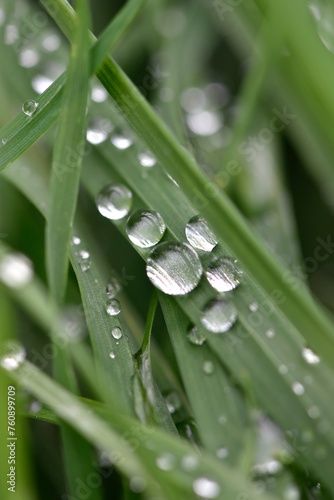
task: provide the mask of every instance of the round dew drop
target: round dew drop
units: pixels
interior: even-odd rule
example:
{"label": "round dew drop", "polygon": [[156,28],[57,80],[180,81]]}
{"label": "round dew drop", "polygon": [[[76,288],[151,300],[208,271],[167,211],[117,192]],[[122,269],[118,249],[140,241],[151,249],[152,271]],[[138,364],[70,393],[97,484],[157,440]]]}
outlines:
{"label": "round dew drop", "polygon": [[17,342],[13,341],[10,341],[1,346],[0,357],[0,366],[8,371],[12,371],[17,369],[22,363],[26,357],[26,352],[23,346]]}
{"label": "round dew drop", "polygon": [[158,212],[147,210],[137,210],[128,220],[126,230],[128,237],[133,244],[141,248],[147,248],[156,245],[161,239],[166,229],[166,226],[161,216]]}
{"label": "round dew drop", "polygon": [[188,241],[194,248],[207,252],[212,251],[217,244],[217,240],[215,235],[208,225],[204,218],[203,218],[198,215],[189,220],[186,226],[185,230],[185,234]]}
{"label": "round dew drop", "polygon": [[118,339],[122,338],[122,331],[119,327],[115,327],[114,329],[113,327],[111,334],[112,332],[112,337],[117,340],[120,340]]}
{"label": "round dew drop", "polygon": [[32,116],[35,112],[37,109],[39,104],[33,100],[28,100],[23,103],[22,108],[23,113],[28,116]]}
{"label": "round dew drop", "polygon": [[111,299],[107,301],[106,306],[106,310],[107,314],[111,316],[115,316],[119,314],[121,310],[120,302],[116,299]]}
{"label": "round dew drop", "polygon": [[194,493],[200,497],[200,498],[211,499],[217,498],[220,493],[220,486],[214,481],[208,478],[204,477],[200,477],[195,479],[192,486]]}
{"label": "round dew drop", "polygon": [[19,253],[9,253],[3,257],[0,262],[0,281],[6,285],[11,288],[20,288],[28,284],[32,279],[34,274],[32,262],[24,255]]}
{"label": "round dew drop", "polygon": [[132,194],[130,190],[125,186],[120,184],[113,184],[107,186],[101,190],[97,198],[96,204],[99,211],[103,216],[111,220],[119,220],[125,217],[129,212],[131,208],[132,204]]}
{"label": "round dew drop", "polygon": [[117,149],[122,150],[128,149],[132,144],[132,139],[131,139],[128,137],[123,136],[119,135],[116,135],[110,138],[112,143]]}
{"label": "round dew drop", "polygon": [[154,286],[166,294],[176,296],[186,295],[197,287],[202,275],[202,266],[199,258],[196,252],[187,244],[172,242],[166,242],[158,245],[153,249],[147,261],[146,271],[148,277]]}
{"label": "round dew drop", "polygon": [[150,168],[154,166],[156,163],[156,158],[149,152],[145,152],[138,154],[138,159],[141,165],[146,168]]}
{"label": "round dew drop", "polygon": [[206,277],[209,283],[216,291],[221,292],[225,292],[233,290],[240,284],[235,267],[235,265],[228,259],[217,259],[211,263],[206,271]]}
{"label": "round dew drop", "polygon": [[203,345],[206,340],[206,338],[196,325],[195,325],[191,327],[187,334],[187,337],[190,343],[193,343],[191,344],[199,346]]}
{"label": "round dew drop", "polygon": [[209,331],[213,333],[222,333],[226,332],[232,328],[237,319],[237,311],[233,303],[228,299],[224,297],[220,297],[209,302],[205,307],[202,314],[201,322],[205,328]]}

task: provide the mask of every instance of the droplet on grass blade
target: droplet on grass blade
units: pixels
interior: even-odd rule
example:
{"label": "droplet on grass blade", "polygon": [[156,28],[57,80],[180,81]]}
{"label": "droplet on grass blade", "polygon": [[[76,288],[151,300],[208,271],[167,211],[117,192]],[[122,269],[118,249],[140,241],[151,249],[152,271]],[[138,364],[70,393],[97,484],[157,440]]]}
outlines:
{"label": "droplet on grass blade", "polygon": [[220,487],[218,483],[206,477],[198,477],[193,483],[192,487],[195,494],[204,499],[212,499],[217,498],[220,493]]}
{"label": "droplet on grass blade", "polygon": [[195,325],[191,327],[187,334],[187,337],[190,343],[193,343],[191,344],[199,346],[203,345],[206,340],[206,338],[196,325]]}
{"label": "droplet on grass blade", "polygon": [[30,282],[33,277],[33,266],[31,261],[27,257],[22,254],[18,253],[9,253],[2,258],[0,262],[0,281],[6,285],[12,288],[19,288],[24,286]]}
{"label": "droplet on grass blade", "polygon": [[32,100],[28,100],[24,102],[22,106],[22,110],[24,114],[30,117],[34,114],[37,109],[39,104],[36,101]]}
{"label": "droplet on grass blade", "polygon": [[186,226],[185,233],[187,239],[190,244],[195,248],[203,251],[208,252],[212,251],[217,244],[217,240],[215,235],[208,225],[204,218],[198,215],[196,215],[190,219]]}
{"label": "droplet on grass blade", "polygon": [[233,262],[228,259],[225,258],[221,259],[217,259],[210,264],[205,273],[207,279],[209,283],[216,291],[221,292],[225,292],[233,290],[239,285],[239,281],[237,272],[236,267]]}
{"label": "droplet on grass blade", "polygon": [[161,239],[166,229],[166,226],[160,214],[157,212],[149,210],[139,210],[130,216],[127,223],[126,230],[128,236],[132,243],[141,248],[147,248],[156,245]]}
{"label": "droplet on grass blade", "polygon": [[146,267],[147,275],[154,286],[163,292],[168,295],[185,295],[195,289],[199,282],[202,275],[202,266],[199,258],[197,254],[189,245],[176,242],[166,242],[158,245],[153,250],[148,258]]}
{"label": "droplet on grass blade", "polygon": [[22,363],[26,357],[26,352],[23,346],[19,343],[15,341],[10,341],[3,344],[0,349],[0,363],[1,367],[8,371],[12,371],[17,369]]}
{"label": "droplet on grass blade", "polygon": [[123,334],[122,335],[122,331],[121,328],[117,327],[114,327],[112,330],[112,337],[117,340],[121,339]]}
{"label": "droplet on grass blade", "polygon": [[156,163],[156,158],[149,152],[138,153],[138,159],[140,163],[143,167],[149,168],[153,167]]}
{"label": "droplet on grass blade", "polygon": [[209,331],[213,333],[223,333],[228,331],[233,326],[237,319],[237,311],[234,304],[228,299],[224,297],[220,297],[210,301],[205,307],[202,314],[201,322],[205,328]]}
{"label": "droplet on grass blade", "polygon": [[114,146],[118,149],[123,150],[127,149],[131,146],[133,141],[132,140],[131,138],[120,135],[115,135],[111,137],[111,141]]}
{"label": "droplet on grass blade", "polygon": [[101,190],[97,198],[97,207],[100,213],[105,217],[111,220],[119,220],[128,215],[132,205],[132,194],[130,190],[125,186],[120,184],[111,184],[113,185],[108,185]]}
{"label": "droplet on grass blade", "polygon": [[320,360],[319,356],[313,352],[310,348],[305,347],[302,351],[302,356],[305,361],[310,364],[317,365],[315,364],[319,364]]}
{"label": "droplet on grass blade", "polygon": [[115,316],[119,314],[121,310],[120,302],[116,299],[112,299],[109,299],[106,304],[106,310],[107,314],[111,316]]}

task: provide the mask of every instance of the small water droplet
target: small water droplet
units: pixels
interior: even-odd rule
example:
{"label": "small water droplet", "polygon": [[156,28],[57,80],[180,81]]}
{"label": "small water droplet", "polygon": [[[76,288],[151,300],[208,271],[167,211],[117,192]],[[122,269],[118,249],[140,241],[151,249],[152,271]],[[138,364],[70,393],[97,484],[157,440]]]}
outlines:
{"label": "small water droplet", "polygon": [[106,303],[106,310],[107,314],[111,316],[115,316],[119,314],[121,310],[120,302],[116,299],[109,299]]}
{"label": "small water droplet", "polygon": [[32,88],[37,92],[35,93],[41,94],[46,91],[49,86],[53,83],[52,79],[44,75],[38,74],[33,77],[31,82]]}
{"label": "small water droplet", "polygon": [[174,414],[176,411],[180,409],[181,405],[181,401],[176,391],[171,391],[170,393],[165,396],[165,400],[169,413]]}
{"label": "small water droplet", "polygon": [[147,482],[145,478],[141,476],[133,476],[130,480],[130,481],[129,485],[131,490],[136,493],[143,493],[145,490],[147,486]]}
{"label": "small water droplet", "polygon": [[121,291],[122,287],[121,285],[115,277],[112,277],[106,287],[106,293],[108,298],[113,298]]}
{"label": "small water droplet", "polygon": [[0,280],[6,285],[12,288],[18,288],[22,287],[26,285],[30,282],[33,277],[33,266],[31,261],[27,257],[22,254],[18,253],[8,253],[1,259],[0,264]]}
{"label": "small water droplet", "polygon": [[95,83],[92,88],[91,95],[92,100],[97,103],[101,103],[106,101],[108,97],[108,94],[104,87],[98,83]]}
{"label": "small water droplet", "polygon": [[307,363],[312,364],[318,364],[320,361],[320,359],[318,355],[313,352],[310,348],[305,347],[302,351],[302,356]]}
{"label": "small water droplet", "polygon": [[217,498],[220,493],[220,487],[217,482],[205,477],[200,477],[195,479],[192,485],[193,490],[195,494],[202,498],[207,499],[212,499]]}
{"label": "small water droplet", "polygon": [[169,471],[173,470],[176,464],[175,456],[170,453],[162,453],[156,460],[156,464],[160,469],[165,471]]}
{"label": "small water droplet", "polygon": [[88,126],[86,134],[86,138],[89,143],[95,145],[101,144],[107,140],[109,134],[113,128],[111,122],[108,120],[97,118],[93,119]]}
{"label": "small water droplet", "polygon": [[114,146],[118,149],[123,150],[128,149],[132,144],[132,139],[129,139],[131,138],[120,135],[116,135],[112,137],[111,136],[111,141]]}
{"label": "small water droplet", "polygon": [[15,341],[9,341],[4,343],[1,347],[0,352],[0,365],[8,371],[12,371],[17,369],[22,363],[26,357],[26,352],[23,346],[19,343]]}
{"label": "small water droplet", "polygon": [[107,186],[101,190],[97,198],[97,207],[100,213],[105,217],[111,220],[119,220],[125,217],[129,212],[131,208],[132,204],[132,194],[130,190],[125,186],[120,184],[113,184]]}
{"label": "small water droplet", "polygon": [[208,360],[203,363],[203,370],[205,374],[210,375],[214,373],[214,365],[212,361],[211,361]]}
{"label": "small water droplet", "polygon": [[111,333],[112,333],[113,338],[119,340],[121,337],[122,339],[122,332],[121,328],[117,327],[116,327],[114,328],[113,328]]}
{"label": "small water droplet", "polygon": [[25,115],[29,116],[29,117],[33,115],[37,109],[39,104],[36,101],[32,100],[28,100],[24,102],[22,106],[22,110]]}
{"label": "small water droplet", "polygon": [[319,408],[317,406],[313,406],[308,409],[308,414],[310,418],[315,419],[319,418],[321,414]]}
{"label": "small water droplet", "polygon": [[79,245],[80,245],[81,241],[81,239],[79,237],[75,236],[73,236],[71,240],[71,243],[76,246]]}
{"label": "small water droplet", "polygon": [[266,337],[269,339],[270,339],[274,338],[275,334],[275,330],[271,329],[268,329],[265,333]]}
{"label": "small water droplet", "polygon": [[109,357],[112,359],[115,359],[116,357],[115,353],[112,351],[109,353]]}
{"label": "small water droplet", "polygon": [[221,459],[225,459],[229,454],[229,452],[227,448],[225,447],[221,447],[216,450],[216,454],[217,458]]}
{"label": "small water droplet", "polygon": [[189,113],[196,113],[204,110],[206,103],[206,96],[202,89],[197,88],[193,87],[187,89],[182,92],[180,100],[181,105],[183,109]]}
{"label": "small water droplet", "polygon": [[220,297],[209,302],[205,307],[202,315],[201,322],[205,328],[209,331],[213,333],[223,333],[228,331],[233,326],[237,319],[237,311],[233,303],[228,299],[224,297]]}
{"label": "small water droplet", "polygon": [[233,290],[239,285],[239,281],[235,266],[229,259],[217,259],[211,263],[206,271],[206,277],[209,283],[216,291],[221,292],[225,292]]}
{"label": "small water droplet", "polygon": [[40,55],[37,50],[30,48],[23,48],[19,53],[18,57],[19,65],[25,68],[31,68],[35,66],[39,63],[40,59]]}
{"label": "small water droplet", "polygon": [[161,239],[166,229],[166,226],[161,216],[158,212],[149,210],[137,210],[128,220],[126,230],[128,236],[132,243],[142,248],[147,248],[156,245]]}
{"label": "small water droplet", "polygon": [[2,138],[2,141],[1,141],[4,146],[7,142],[7,139],[6,138]]}
{"label": "small water droplet", "polygon": [[86,258],[80,258],[79,260],[79,264],[81,271],[85,272],[89,270],[91,267],[91,263],[90,259]]}
{"label": "small water droplet", "polygon": [[190,114],[189,114],[186,119],[187,124],[190,130],[195,134],[206,137],[214,134],[220,130],[222,126],[222,122],[221,118],[218,113],[210,111],[205,110]]}
{"label": "small water droplet", "polygon": [[257,303],[256,302],[252,302],[254,303],[249,304],[249,309],[251,312],[255,312],[257,311],[259,307]]}
{"label": "small water droplet", "polygon": [[295,394],[298,395],[303,395],[305,391],[304,386],[300,383],[298,382],[294,382],[292,385],[292,389]]}
{"label": "small water droplet", "polygon": [[187,224],[185,231],[186,237],[189,243],[195,248],[206,252],[210,252],[217,244],[217,240],[215,235],[209,227],[205,219],[198,215],[191,218]]}
{"label": "small water droplet", "polygon": [[279,368],[279,372],[283,375],[287,374],[288,373],[288,369],[286,365],[280,365]]}
{"label": "small water droplet", "polygon": [[79,256],[82,260],[86,260],[90,258],[90,254],[87,250],[83,249],[79,251]]}
{"label": "small water droplet", "polygon": [[181,464],[181,468],[186,471],[190,471],[194,470],[198,467],[199,461],[199,459],[197,455],[189,454],[182,456]]}
{"label": "small water droplet", "polygon": [[157,162],[155,157],[151,153],[147,151],[148,152],[139,153],[138,155],[138,159],[140,163],[143,167],[149,168],[153,167],[156,163]]}
{"label": "small water droplet", "polygon": [[199,329],[196,325],[195,325],[191,327],[187,334],[187,337],[190,342],[195,345],[201,346],[206,341],[206,337],[204,335]]}
{"label": "small water droplet", "polygon": [[152,251],[147,261],[147,265],[146,269],[148,277],[154,286],[163,292],[168,295],[184,295],[192,291],[199,283],[202,273],[202,266],[199,258],[197,254],[189,245],[175,242],[166,242],[158,245]]}
{"label": "small water droplet", "polygon": [[41,402],[37,400],[34,400],[30,403],[29,408],[29,412],[35,414],[39,412],[42,408],[42,406]]}

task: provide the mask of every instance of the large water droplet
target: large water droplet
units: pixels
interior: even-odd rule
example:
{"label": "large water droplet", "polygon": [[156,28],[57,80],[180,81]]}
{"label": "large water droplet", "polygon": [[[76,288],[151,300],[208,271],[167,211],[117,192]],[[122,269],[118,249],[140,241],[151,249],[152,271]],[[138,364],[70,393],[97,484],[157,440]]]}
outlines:
{"label": "large water droplet", "polygon": [[302,356],[307,363],[312,364],[318,364],[320,361],[320,359],[318,355],[313,352],[310,348],[308,348],[304,347],[302,351]]}
{"label": "large water droplet", "polygon": [[220,487],[217,482],[205,477],[198,477],[193,483],[192,487],[195,494],[202,498],[208,499],[212,499],[217,498],[220,492]]}
{"label": "large water droplet", "polygon": [[111,139],[112,144],[118,149],[123,150],[128,149],[132,144],[132,140],[131,138],[120,135],[114,135]]}
{"label": "large water droplet", "polygon": [[208,281],[213,288],[219,292],[225,292],[233,290],[239,285],[239,281],[237,271],[233,262],[228,259],[217,259],[211,263],[205,273]]}
{"label": "large water droplet", "polygon": [[112,330],[112,337],[117,340],[121,339],[122,337],[122,332],[121,328],[117,327],[114,327]]}
{"label": "large water droplet", "polygon": [[206,338],[196,325],[193,325],[189,331],[188,330],[187,337],[188,339],[192,344],[200,346],[206,341]]}
{"label": "large water droplet", "polygon": [[37,109],[39,104],[33,100],[28,100],[23,103],[22,108],[23,113],[28,116],[32,116],[35,112]]}
{"label": "large water droplet", "polygon": [[206,252],[210,252],[217,244],[217,240],[215,235],[209,227],[205,219],[198,215],[189,220],[186,226],[185,232],[188,242],[195,248]]}
{"label": "large water droplet", "polygon": [[195,289],[199,282],[202,274],[202,266],[199,258],[197,254],[189,245],[175,242],[166,242],[160,244],[153,249],[147,261],[147,265],[146,269],[148,277],[155,287],[168,295],[184,295]]}
{"label": "large water droplet", "polygon": [[139,163],[144,167],[149,168],[153,167],[156,163],[156,158],[149,152],[145,152],[138,154]]}
{"label": "large water droplet", "polygon": [[0,355],[0,365],[8,371],[12,371],[18,368],[23,361],[25,360],[26,356],[26,352],[23,346],[17,342],[13,341],[9,341],[1,346]]}
{"label": "large water droplet", "polygon": [[237,318],[237,311],[233,303],[228,299],[224,297],[220,297],[209,302],[204,309],[201,321],[204,327],[209,331],[213,333],[222,333],[228,331],[232,327],[235,322]]}
{"label": "large water droplet", "polygon": [[132,243],[142,248],[150,247],[156,245],[161,239],[166,229],[166,226],[161,216],[158,212],[147,210],[138,210],[128,219],[126,230],[128,236]]}
{"label": "large water droplet", "polygon": [[6,285],[12,288],[19,288],[24,286],[29,283],[33,276],[33,267],[31,261],[27,257],[22,254],[18,253],[9,253],[2,258],[0,262],[0,280]]}
{"label": "large water droplet", "polygon": [[121,309],[120,302],[116,299],[109,299],[106,304],[106,311],[108,315],[113,316],[117,315],[120,313]]}
{"label": "large water droplet", "polygon": [[125,186],[120,184],[119,185],[113,184],[105,187],[101,191],[97,198],[97,207],[100,213],[105,217],[112,220],[119,220],[126,216],[129,212],[131,208],[132,204],[132,194],[130,190]]}

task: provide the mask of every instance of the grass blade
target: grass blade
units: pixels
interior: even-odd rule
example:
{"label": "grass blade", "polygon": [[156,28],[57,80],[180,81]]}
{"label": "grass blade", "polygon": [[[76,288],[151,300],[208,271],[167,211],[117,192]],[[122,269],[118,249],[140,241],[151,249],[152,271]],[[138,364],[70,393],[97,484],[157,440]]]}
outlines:
{"label": "grass blade", "polygon": [[[51,290],[59,303],[64,295],[67,281],[69,241],[76,207],[80,178],[82,159],[84,152],[86,129],[86,112],[89,83],[89,39],[88,35],[89,21],[88,3],[83,1],[77,1],[78,13],[74,30],[73,45],[71,51],[71,56],[61,108],[61,115],[56,139],[52,164],[51,189],[51,195],[47,228],[46,233],[47,267]],[[72,122],[74,116],[76,122]]]}

